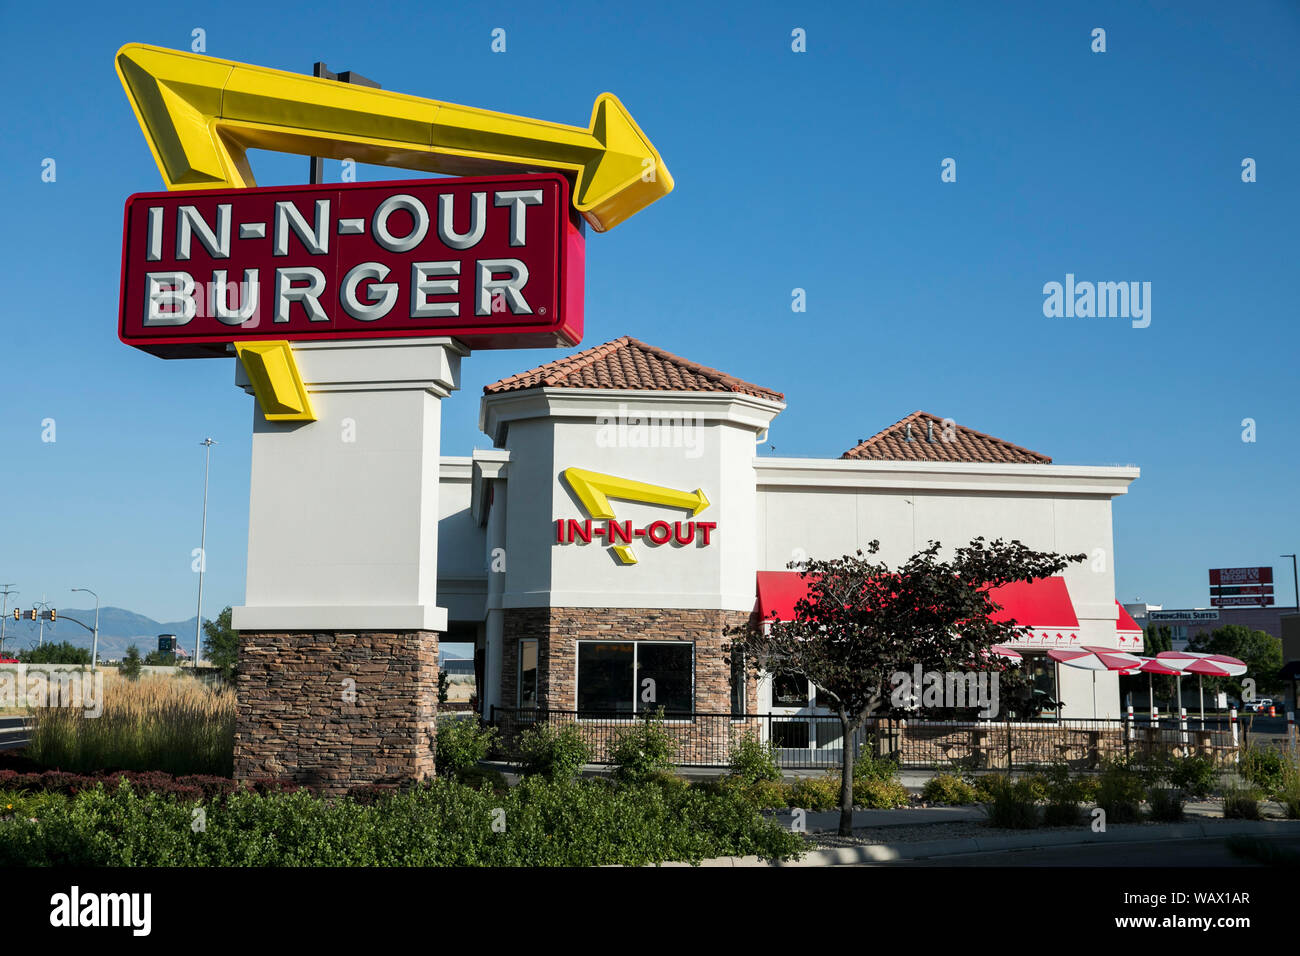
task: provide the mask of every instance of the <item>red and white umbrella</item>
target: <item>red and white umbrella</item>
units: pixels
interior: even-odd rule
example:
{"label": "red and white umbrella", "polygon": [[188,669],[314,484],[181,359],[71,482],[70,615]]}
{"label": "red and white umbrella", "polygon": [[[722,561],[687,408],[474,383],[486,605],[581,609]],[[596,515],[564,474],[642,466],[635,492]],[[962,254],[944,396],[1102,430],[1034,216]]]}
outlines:
{"label": "red and white umbrella", "polygon": [[1178,677],[1183,673],[1177,666],[1177,662],[1172,660],[1162,660],[1155,658],[1141,657],[1139,667],[1121,672],[1126,675],[1133,673],[1144,673],[1148,674],[1149,692],[1149,713],[1154,717],[1153,679],[1151,675],[1155,674],[1172,675]]}
{"label": "red and white umbrella", "polygon": [[1021,653],[1007,645],[993,645],[984,652],[984,656],[996,656],[1004,658],[1017,665],[1023,661],[1023,656]]}
{"label": "red and white umbrella", "polygon": [[1200,718],[1204,723],[1203,677],[1235,677],[1246,673],[1247,665],[1239,659],[1227,655],[1187,651],[1166,651],[1158,653],[1157,658],[1174,666],[1178,666],[1182,672],[1196,674],[1198,678],[1198,689],[1200,700]]}
{"label": "red and white umbrella", "polygon": [[1053,649],[1048,651],[1048,656],[1059,664],[1094,672],[1093,677],[1093,692],[1094,716],[1096,712],[1095,687],[1095,671],[1115,671],[1120,672],[1137,669],[1142,663],[1143,659],[1135,655],[1110,648],[1086,645],[1077,649]]}
{"label": "red and white umbrella", "polygon": [[1095,671],[1108,670],[1119,671],[1138,668],[1143,659],[1135,655],[1115,649],[1095,646],[1084,646],[1076,649],[1053,649],[1048,651],[1048,656],[1060,663],[1073,667]]}

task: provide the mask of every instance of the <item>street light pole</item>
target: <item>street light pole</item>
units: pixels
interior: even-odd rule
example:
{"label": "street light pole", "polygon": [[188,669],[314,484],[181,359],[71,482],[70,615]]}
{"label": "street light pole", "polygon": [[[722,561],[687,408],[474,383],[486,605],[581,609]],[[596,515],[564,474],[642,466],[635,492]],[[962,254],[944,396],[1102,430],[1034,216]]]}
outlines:
{"label": "street light pole", "polygon": [[7,601],[9,595],[13,593],[18,593],[16,589],[13,589],[12,583],[0,584],[0,592],[3,596],[3,604],[0,608],[0,653],[3,649],[5,636],[5,624],[8,616]]}
{"label": "street light pole", "polygon": [[1294,594],[1296,602],[1295,606],[1297,611],[1300,612],[1300,576],[1297,575],[1297,554],[1283,554],[1282,557],[1287,557],[1291,558],[1293,565],[1293,582]]}
{"label": "street light pole", "polygon": [[211,447],[218,443],[207,436],[201,443],[205,448],[205,470],[199,571],[198,597],[196,619],[195,649],[193,663],[196,677],[200,660],[200,640],[202,620],[201,613],[202,603],[204,574],[206,566],[206,516]]}
{"label": "street light pole", "polygon": [[99,596],[93,590],[85,588],[72,588],[72,592],[83,592],[90,593],[95,597],[96,603],[92,642],[92,659],[91,663],[92,671],[97,669],[98,620],[99,616]]}

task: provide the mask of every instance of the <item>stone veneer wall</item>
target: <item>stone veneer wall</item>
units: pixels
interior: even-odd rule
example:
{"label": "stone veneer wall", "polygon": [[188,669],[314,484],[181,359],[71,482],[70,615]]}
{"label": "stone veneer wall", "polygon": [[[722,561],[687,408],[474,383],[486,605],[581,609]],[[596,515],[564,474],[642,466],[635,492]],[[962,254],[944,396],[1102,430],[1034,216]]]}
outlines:
{"label": "stone veneer wall", "polygon": [[[723,648],[729,640],[723,633],[724,627],[741,625],[749,619],[751,612],[705,609],[593,608],[521,608],[504,610],[503,626],[504,644],[501,699],[505,707],[516,706],[520,640],[538,639],[540,707],[565,711],[575,709],[577,644],[579,640],[640,640],[693,641],[695,645],[695,711],[713,713],[729,713],[731,708],[731,674]],[[746,711],[755,712],[757,690],[754,678],[747,674]]]}
{"label": "stone veneer wall", "polygon": [[327,794],[340,794],[358,785],[399,783],[434,776],[439,635],[433,631],[393,632],[364,631],[360,632],[240,632],[239,639],[234,775],[236,779],[271,777],[310,785]]}

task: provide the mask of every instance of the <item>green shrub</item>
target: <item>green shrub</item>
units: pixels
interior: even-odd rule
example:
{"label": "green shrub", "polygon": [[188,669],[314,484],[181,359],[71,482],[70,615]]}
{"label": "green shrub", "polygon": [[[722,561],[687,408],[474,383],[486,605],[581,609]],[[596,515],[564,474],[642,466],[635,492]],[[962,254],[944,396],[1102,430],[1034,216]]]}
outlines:
{"label": "green shrub", "polygon": [[439,773],[457,775],[473,767],[486,758],[494,743],[497,735],[496,729],[481,723],[477,716],[464,717],[445,717],[437,722],[436,749],[436,763]]}
{"label": "green shrub", "polygon": [[1289,791],[1282,794],[1279,799],[1282,805],[1286,818],[1292,820],[1300,819],[1300,794],[1293,791]]}
{"label": "green shrub", "polygon": [[1261,815],[1259,804],[1261,794],[1259,790],[1252,787],[1243,787],[1229,786],[1224,789],[1223,800],[1223,814],[1225,819],[1236,819],[1259,820]]}
{"label": "green shrub", "polygon": [[817,811],[831,810],[840,807],[841,793],[841,782],[839,778],[826,775],[816,777],[800,778],[790,784],[786,792],[789,807]]}
{"label": "green shrub", "polygon": [[646,779],[646,784],[656,786],[673,794],[684,792],[691,789],[689,780],[675,773],[661,770],[655,773]]}
{"label": "green shrub", "polygon": [[1017,780],[1017,784],[1022,788],[1022,792],[1037,802],[1041,802],[1048,799],[1052,783],[1047,773],[1037,770],[1023,775]]}
{"label": "green shrub", "polygon": [[758,809],[780,809],[789,806],[788,787],[782,780],[757,780],[743,791]]}
{"label": "green shrub", "polygon": [[324,800],[303,791],[265,795],[243,790],[203,803],[203,826],[193,828],[199,803],[153,793],[138,794],[125,782],[112,791],[99,786],[74,795],[46,794],[38,806],[23,806],[36,820],[15,816],[0,824],[0,865],[157,866],[552,866],[641,865],[672,860],[697,862],[706,857],[750,854],[783,859],[800,851],[801,839],[773,821],[764,819],[750,802],[734,791],[711,794],[691,788],[656,784],[614,787],[599,781],[549,781],[537,775],[502,795],[441,778],[364,803],[348,798]]}
{"label": "green shrub", "polygon": [[1199,798],[1204,798],[1212,793],[1216,783],[1218,772],[1213,758],[1206,755],[1191,755],[1180,758],[1176,757],[1168,759],[1160,769],[1160,777],[1168,782],[1173,788],[1183,791],[1188,795]]}
{"label": "green shrub", "polygon": [[923,799],[930,803],[949,805],[968,805],[977,802],[978,794],[975,787],[953,774],[941,773],[927,781],[922,792]]}
{"label": "green shrub", "polygon": [[[908,805],[910,798],[908,791],[901,783],[895,780],[865,779],[855,781],[853,786],[854,802],[855,806],[867,809],[891,809]],[[839,781],[837,776],[836,785]]]}
{"label": "green shrub", "polygon": [[1244,751],[1241,762],[1241,774],[1265,796],[1273,796],[1282,792],[1285,786],[1289,762],[1283,754],[1276,750],[1268,747],[1248,746]]}
{"label": "green shrub", "polygon": [[486,788],[498,794],[502,794],[508,791],[509,785],[505,776],[499,771],[493,768],[472,766],[459,771],[456,775],[456,779],[462,784],[477,790]]}
{"label": "green shrub", "polygon": [[1300,819],[1300,767],[1292,760],[1287,760],[1282,788],[1276,797],[1282,805],[1287,819]]}
{"label": "green shrub", "polygon": [[1146,774],[1142,771],[1124,763],[1113,763],[1105,766],[1100,776],[1095,795],[1096,805],[1105,811],[1107,823],[1122,823],[1135,822],[1141,819],[1141,805],[1147,794],[1148,783]]}
{"label": "green shrub", "polygon": [[875,756],[872,746],[864,746],[854,762],[853,771],[854,782],[865,780],[891,781],[897,778],[899,771],[899,766],[896,760],[892,758]]}
{"label": "green shrub", "polygon": [[759,781],[780,781],[782,776],[776,761],[775,750],[772,745],[762,743],[755,732],[748,732],[734,740],[729,755],[729,764],[730,774],[748,784],[753,784]]}
{"label": "green shrub", "polygon": [[1040,822],[1036,781],[1026,779],[1014,780],[1008,775],[994,774],[986,777],[985,791],[990,795],[985,807],[991,826],[1010,829],[1025,829],[1037,827]]}
{"label": "green shrub", "polygon": [[577,776],[583,765],[589,763],[592,756],[591,749],[583,739],[579,728],[573,724],[566,724],[558,728],[548,722],[525,731],[520,735],[518,743],[518,763],[523,774],[538,774],[549,779],[571,779]]}
{"label": "green shrub", "polygon": [[1176,788],[1153,787],[1148,792],[1147,798],[1151,819],[1161,822],[1177,822],[1184,819],[1184,811],[1185,795],[1182,790]]}
{"label": "green shrub", "polygon": [[676,742],[665,728],[662,709],[652,717],[647,718],[637,726],[620,731],[615,737],[610,749],[610,760],[615,766],[615,778],[621,783],[629,784],[645,781],[661,773],[675,771],[672,759],[676,751]]}
{"label": "green shrub", "polygon": [[967,781],[975,788],[977,803],[990,803],[1006,774],[998,773],[993,773],[967,777]]}

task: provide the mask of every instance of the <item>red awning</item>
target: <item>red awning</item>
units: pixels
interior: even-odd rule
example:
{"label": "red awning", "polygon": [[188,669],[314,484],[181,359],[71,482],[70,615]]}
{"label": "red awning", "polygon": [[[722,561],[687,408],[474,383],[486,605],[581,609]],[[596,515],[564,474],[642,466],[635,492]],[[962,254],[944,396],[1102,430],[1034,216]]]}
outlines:
{"label": "red awning", "polygon": [[1117,645],[1120,649],[1132,652],[1142,651],[1144,647],[1144,635],[1142,629],[1120,603],[1116,601],[1118,613],[1116,624]]}
{"label": "red awning", "polygon": [[[1031,633],[1004,644],[1017,648],[1073,647],[1081,644],[1078,620],[1063,577],[1050,577],[1029,582],[1015,582],[993,589],[990,597],[1003,609],[994,615],[993,619],[1000,622],[1013,620],[1032,629]],[[757,575],[757,612],[762,619],[769,619],[774,610],[779,620],[792,620],[794,603],[807,592],[807,580],[795,571],[759,571]]]}
{"label": "red awning", "polygon": [[770,619],[774,610],[780,620],[794,620],[794,603],[807,593],[807,581],[798,571],[758,571],[757,576],[757,613],[761,619]]}

